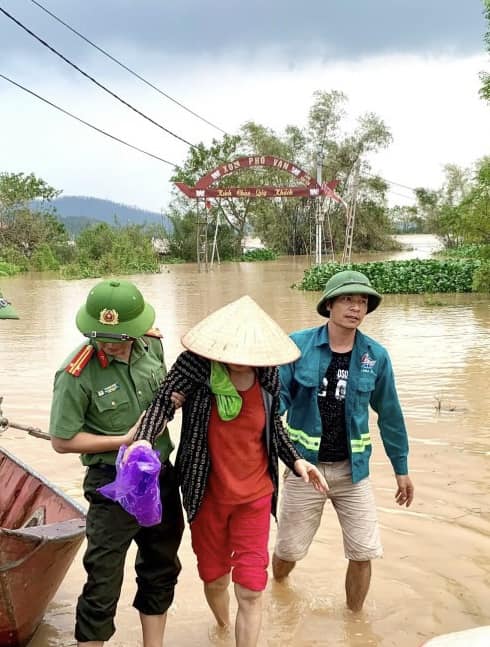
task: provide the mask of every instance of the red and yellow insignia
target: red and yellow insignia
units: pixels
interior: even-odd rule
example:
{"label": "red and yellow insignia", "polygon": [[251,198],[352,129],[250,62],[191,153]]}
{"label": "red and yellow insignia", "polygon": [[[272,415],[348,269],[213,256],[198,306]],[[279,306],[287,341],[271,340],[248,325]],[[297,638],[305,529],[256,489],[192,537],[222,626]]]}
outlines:
{"label": "red and yellow insignia", "polygon": [[117,325],[119,322],[119,315],[117,311],[113,309],[108,309],[104,308],[106,309],[101,310],[99,316],[99,322],[103,324],[110,325]]}
{"label": "red and yellow insignia", "polygon": [[75,377],[79,377],[83,370],[87,365],[95,350],[95,349],[90,343],[81,349],[72,359],[65,369],[65,371]]}
{"label": "red and yellow insignia", "polygon": [[[77,352],[65,369],[65,371],[75,377],[79,377],[84,369],[87,365],[96,350],[92,344],[88,344],[81,349],[81,350]],[[106,368],[109,364],[107,356],[101,349],[98,349],[96,353],[97,358],[101,367],[102,368]]]}

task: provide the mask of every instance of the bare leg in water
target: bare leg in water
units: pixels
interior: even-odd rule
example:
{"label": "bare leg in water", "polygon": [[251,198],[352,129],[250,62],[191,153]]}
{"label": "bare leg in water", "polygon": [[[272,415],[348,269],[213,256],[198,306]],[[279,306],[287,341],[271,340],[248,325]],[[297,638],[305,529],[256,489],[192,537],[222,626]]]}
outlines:
{"label": "bare leg in water", "polygon": [[[262,592],[249,590],[235,583],[235,593],[238,603],[238,609],[235,624],[236,647],[255,647],[257,643],[261,625],[262,615]],[[209,583],[204,584],[205,596],[220,629],[227,629],[231,624],[229,612],[230,600],[228,589],[230,581],[230,575],[228,574]]]}
{"label": "bare leg in water", "polygon": [[238,603],[238,609],[235,626],[235,631],[236,647],[256,647],[260,630],[262,618],[262,591],[254,591],[243,587],[235,582],[235,593]]}
{"label": "bare leg in water", "polygon": [[289,575],[295,566],[296,562],[283,560],[274,553],[272,559],[272,563],[273,577],[278,581],[282,580]]}
{"label": "bare leg in water", "polygon": [[[371,561],[357,561],[349,560],[345,581],[346,599],[347,605],[349,609],[355,612],[361,611],[369,589],[371,577]],[[276,580],[280,581],[287,577],[295,566],[296,562],[285,561],[279,558],[274,554],[272,560],[273,575]]]}
{"label": "bare leg in water", "polygon": [[204,584],[204,589],[206,600],[214,615],[219,627],[225,628],[230,626],[230,619],[229,612],[230,598],[228,588],[230,581],[230,575],[227,574],[211,582]]}
{"label": "bare leg in water", "polygon": [[352,611],[357,612],[361,611],[370,586],[371,574],[371,561],[357,561],[349,560],[349,564],[347,569],[345,582],[346,598],[348,608]]}

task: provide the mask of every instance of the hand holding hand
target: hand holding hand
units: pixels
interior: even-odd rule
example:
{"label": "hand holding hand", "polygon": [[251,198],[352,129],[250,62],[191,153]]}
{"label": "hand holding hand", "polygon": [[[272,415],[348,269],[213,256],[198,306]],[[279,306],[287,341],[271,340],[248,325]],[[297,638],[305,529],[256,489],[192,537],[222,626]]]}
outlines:
{"label": "hand holding hand", "polygon": [[144,410],[136,422],[129,430],[125,435],[121,437],[122,440],[121,445],[125,444],[126,445],[131,445],[133,441],[135,435],[138,429],[145,414]]}
{"label": "hand holding hand", "polygon": [[295,472],[300,475],[305,482],[310,482],[317,491],[324,493],[328,492],[328,485],[324,477],[315,466],[303,459],[295,461],[294,466]]}
{"label": "hand holding hand", "polygon": [[178,392],[172,392],[170,398],[176,409],[181,408],[184,403],[185,399],[185,395],[182,394]]}
{"label": "hand holding hand", "polygon": [[406,507],[410,506],[413,500],[414,496],[414,487],[409,476],[407,475],[395,475],[398,487],[395,496],[395,501],[401,506],[405,505]]}

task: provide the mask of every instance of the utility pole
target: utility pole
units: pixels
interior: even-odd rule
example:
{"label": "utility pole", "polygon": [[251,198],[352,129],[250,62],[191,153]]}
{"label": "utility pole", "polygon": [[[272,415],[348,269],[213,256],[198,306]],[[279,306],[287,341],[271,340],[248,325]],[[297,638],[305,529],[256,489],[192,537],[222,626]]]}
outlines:
{"label": "utility pole", "polygon": [[352,246],[355,221],[357,196],[359,185],[360,157],[356,163],[354,169],[352,192],[350,203],[347,212],[347,222],[346,227],[344,248],[341,263],[344,264],[351,262]]}
{"label": "utility pole", "polygon": [[204,200],[204,209],[201,211],[199,197],[196,201],[197,233],[196,237],[197,253],[198,271],[208,271],[208,243],[207,236],[208,222],[207,211]]}
{"label": "utility pole", "polygon": [[[315,264],[317,265],[321,264],[322,256],[322,220],[323,216],[322,211],[322,205],[323,199],[321,195],[319,195],[316,200],[315,219]],[[323,149],[321,145],[318,145],[316,162],[317,160],[317,184],[321,187],[322,179],[323,157]]]}
{"label": "utility pole", "polygon": [[213,240],[211,257],[210,266],[212,269],[215,255],[216,253],[218,265],[220,263],[220,259],[218,246],[217,241],[218,234],[220,222],[219,208],[216,211],[216,218],[214,236]]}

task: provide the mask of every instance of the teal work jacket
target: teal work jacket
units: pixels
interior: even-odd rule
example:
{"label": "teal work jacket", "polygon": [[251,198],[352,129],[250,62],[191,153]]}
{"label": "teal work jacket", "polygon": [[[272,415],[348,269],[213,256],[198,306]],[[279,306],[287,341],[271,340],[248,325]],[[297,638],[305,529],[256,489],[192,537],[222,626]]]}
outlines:
{"label": "teal work jacket", "polygon": [[[368,422],[370,405],[378,415],[378,425],[385,450],[397,475],[407,475],[408,437],[396,389],[391,362],[386,349],[374,340],[357,330],[350,361],[345,402],[345,416],[353,483],[357,482],[369,475],[369,461],[372,449]],[[306,460],[317,464],[322,430],[322,425],[317,400],[317,394],[331,360],[331,352],[328,341],[328,325],[292,332],[291,338],[301,351],[301,357],[293,363],[280,367],[281,391],[281,413],[287,412],[287,426],[290,437]]]}

